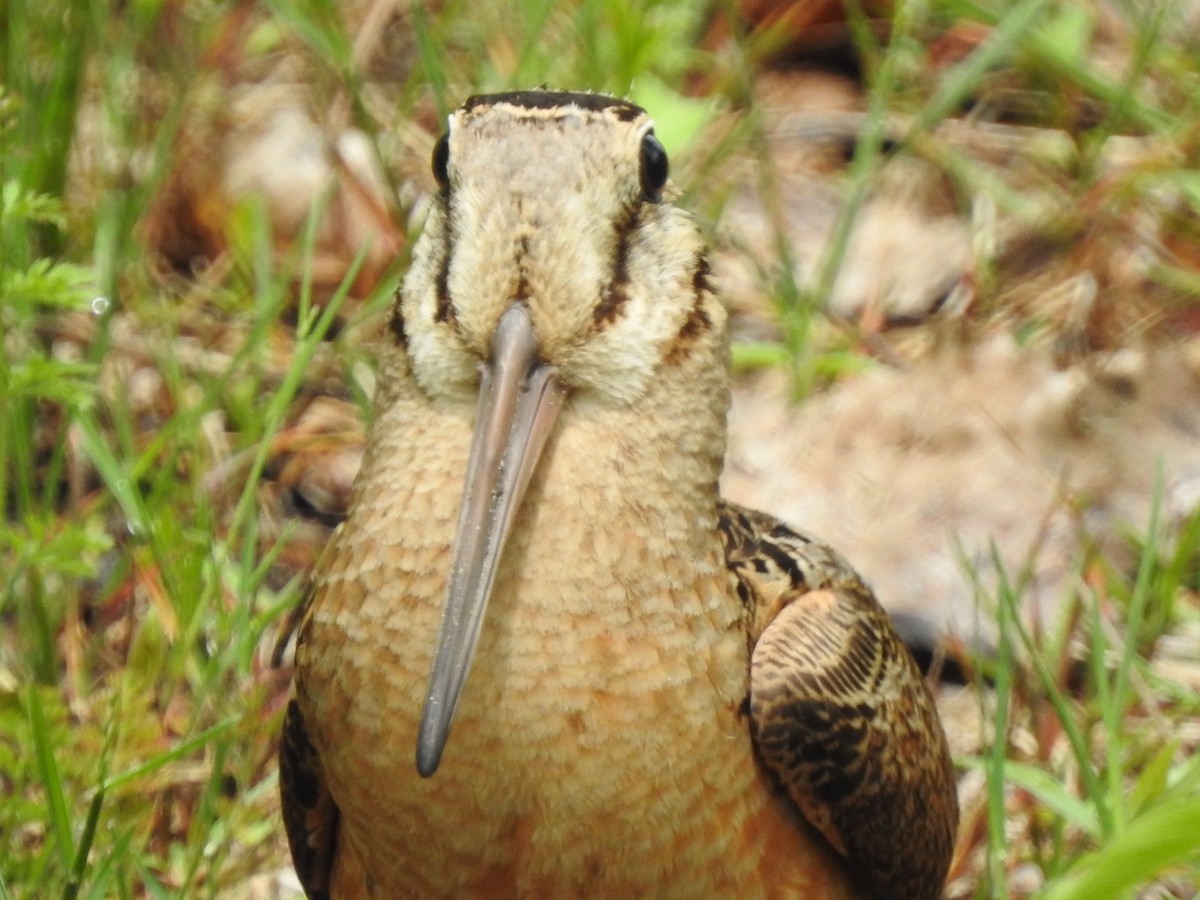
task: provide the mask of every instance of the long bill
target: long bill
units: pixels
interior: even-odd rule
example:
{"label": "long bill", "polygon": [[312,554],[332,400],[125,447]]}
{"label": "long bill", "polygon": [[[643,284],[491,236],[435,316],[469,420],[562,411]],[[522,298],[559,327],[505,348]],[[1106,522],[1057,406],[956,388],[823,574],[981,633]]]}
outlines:
{"label": "long bill", "polygon": [[526,305],[517,302],[502,313],[493,338],[490,361],[483,369],[479,405],[468,462],[445,604],[419,728],[416,762],[418,773],[427,778],[437,770],[462,690],[474,656],[499,563],[513,521],[566,395],[555,368],[539,362],[535,335]]}

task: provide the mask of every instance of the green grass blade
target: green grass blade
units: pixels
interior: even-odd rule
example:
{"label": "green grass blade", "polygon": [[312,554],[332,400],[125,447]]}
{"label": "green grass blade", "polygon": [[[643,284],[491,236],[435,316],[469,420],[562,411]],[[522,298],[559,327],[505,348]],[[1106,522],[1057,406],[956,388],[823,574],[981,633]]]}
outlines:
{"label": "green grass blade", "polygon": [[[1058,687],[1056,677],[1016,611],[1005,620],[1007,624],[1017,636],[1044,689],[1071,747],[1083,781],[1086,793],[1096,805],[1099,821],[1104,833],[1112,833],[1112,823],[1108,793],[1092,763],[1088,740],[1080,728],[1077,716],[1070,701]],[[1000,565],[998,555],[994,561]]]}
{"label": "green grass blade", "polygon": [[297,343],[288,369],[281,384],[272,397],[265,413],[263,434],[246,480],[246,484],[235,511],[228,541],[241,532],[255,506],[258,481],[271,451],[270,437],[277,433],[306,371],[322,339],[332,325],[366,257],[365,247],[353,260],[337,290],[318,315],[311,315],[297,328]]}
{"label": "green grass blade", "polygon": [[[913,136],[925,131],[961,107],[962,103],[976,88],[987,73],[1012,52],[1021,40],[1026,39],[1034,22],[1050,4],[1050,0],[1023,0],[1010,8],[995,24],[987,39],[949,74],[913,122],[904,140],[911,140]],[[989,14],[970,3],[965,3],[975,18],[986,21],[991,19]]]}
{"label": "green grass blade", "polygon": [[1191,796],[1160,805],[1130,822],[1127,828],[1096,850],[1083,856],[1069,874],[1056,882],[1042,894],[1042,900],[1091,900],[1102,897],[1115,897],[1178,865],[1196,863],[1200,857],[1200,796]]}
{"label": "green grass blade", "polygon": [[[952,15],[995,25],[992,39],[1003,41],[1004,47],[989,48],[987,43],[976,54],[987,51],[989,66],[997,64],[1012,47],[1020,47],[1041,65],[1076,84],[1082,92],[1103,102],[1113,109],[1120,109],[1138,126],[1154,132],[1169,133],[1177,125],[1174,117],[1144,97],[1131,97],[1129,85],[1112,81],[1088,58],[1081,58],[1076,54],[1063,52],[1053,39],[1053,34],[1034,27],[1036,14],[1052,4],[1033,0],[1027,0],[999,16],[986,7],[969,0],[955,0],[946,4],[946,12]],[[970,59],[962,65],[978,65],[982,60],[974,62]],[[949,92],[942,105],[953,97]]]}
{"label": "green grass blade", "polygon": [[113,892],[110,886],[116,874],[116,865],[125,860],[130,852],[130,846],[133,833],[132,829],[128,829],[115,840],[110,851],[105,853],[94,872],[87,892],[84,896],[86,900],[104,900],[113,896]]}
{"label": "green grass blade", "polygon": [[241,720],[241,716],[234,715],[227,718],[176,745],[169,750],[150,758],[120,774],[111,777],[104,780],[98,790],[105,793],[116,791],[160,769],[171,762],[178,760],[194,752],[212,740],[230,730]]}
{"label": "green grass blade", "polygon": [[1126,614],[1123,646],[1113,683],[1114,702],[1120,711],[1125,708],[1130,691],[1131,670],[1140,656],[1140,648],[1143,638],[1143,626],[1154,586],[1154,578],[1162,551],[1160,534],[1161,504],[1164,486],[1161,461],[1156,470],[1151,501],[1150,518],[1132,594]]}
{"label": "green grass blade", "polygon": [[81,414],[75,421],[80,431],[82,449],[96,469],[104,483],[121,508],[129,527],[135,535],[144,536],[148,533],[152,519],[139,492],[135,489],[133,480],[111,449],[91,416]]}
{"label": "green grass blade", "polygon": [[1008,760],[1005,777],[1008,782],[1031,793],[1047,807],[1061,816],[1069,823],[1094,839],[1101,838],[1100,823],[1094,806],[1080,799],[1070,792],[1062,782],[1044,770],[1018,761]]}
{"label": "green grass blade", "polygon": [[[989,885],[995,896],[1008,895],[1006,862],[1008,857],[1007,810],[1005,786],[1007,780],[1008,748],[1013,679],[1016,665],[1011,639],[1012,619],[1016,617],[1015,601],[1003,567],[997,566],[1000,577],[998,589],[998,645],[996,653],[994,684],[994,708],[992,724],[992,745],[986,761],[987,769],[987,811],[988,833],[987,874]],[[998,558],[998,550],[992,545],[993,557]]]}
{"label": "green grass blade", "polygon": [[35,685],[29,685],[26,696],[27,708],[35,750],[38,771],[45,791],[48,817],[51,830],[54,835],[59,862],[64,872],[71,871],[76,848],[70,825],[70,816],[66,800],[62,776],[54,751],[55,741],[49,730],[42,704],[39,688]]}
{"label": "green grass blade", "polygon": [[74,900],[77,896],[85,872],[89,854],[95,838],[97,824],[99,820],[106,794],[102,791],[97,791],[90,802],[88,812],[76,851],[75,860],[71,870],[72,875],[71,882],[64,894],[65,900]]}

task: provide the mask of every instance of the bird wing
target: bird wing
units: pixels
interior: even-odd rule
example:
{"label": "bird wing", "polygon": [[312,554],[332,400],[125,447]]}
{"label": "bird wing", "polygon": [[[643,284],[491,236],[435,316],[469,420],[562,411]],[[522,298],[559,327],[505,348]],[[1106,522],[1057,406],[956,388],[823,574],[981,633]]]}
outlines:
{"label": "bird wing", "polygon": [[767,515],[723,503],[720,518],[728,564],[748,615],[750,650],[749,720],[753,748],[768,780],[848,862],[849,871],[870,898],[940,898],[951,858],[958,818],[956,787],[949,751],[931,695],[920,672],[871,591],[853,569],[831,548]]}
{"label": "bird wing", "polygon": [[313,900],[326,900],[329,895],[339,813],[326,784],[321,762],[308,736],[302,712],[296,700],[291,698],[288,705],[280,745],[280,784],[283,818],[295,869],[307,896]]}
{"label": "bird wing", "polygon": [[[338,831],[339,811],[329,791],[320,757],[310,738],[299,701],[293,696],[289,701],[280,738],[279,754],[282,815],[295,869],[309,900],[328,900]],[[279,636],[273,658],[278,666],[293,656],[295,645],[302,639],[312,608],[313,590],[312,585]]]}

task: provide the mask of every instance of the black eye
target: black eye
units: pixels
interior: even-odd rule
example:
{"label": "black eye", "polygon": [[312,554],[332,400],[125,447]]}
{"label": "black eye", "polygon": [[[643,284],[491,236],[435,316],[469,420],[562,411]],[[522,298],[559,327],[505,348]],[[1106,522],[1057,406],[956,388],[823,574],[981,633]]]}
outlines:
{"label": "black eye", "polygon": [[435,145],[432,156],[432,171],[439,186],[444,189],[449,186],[448,164],[449,160],[449,134],[443,134]]}
{"label": "black eye", "polygon": [[652,132],[648,132],[642,139],[641,150],[641,181],[643,189],[649,199],[657,201],[668,177],[669,165],[666,151]]}

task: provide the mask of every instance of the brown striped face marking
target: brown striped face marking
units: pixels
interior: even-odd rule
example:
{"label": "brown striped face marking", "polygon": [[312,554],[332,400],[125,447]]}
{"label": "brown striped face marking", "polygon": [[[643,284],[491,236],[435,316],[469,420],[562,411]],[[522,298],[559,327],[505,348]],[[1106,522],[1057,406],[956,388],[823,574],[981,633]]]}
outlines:
{"label": "brown striped face marking", "polygon": [[450,117],[448,133],[436,144],[431,165],[440,188],[393,315],[393,334],[403,337],[413,377],[434,403],[476,403],[475,427],[445,606],[418,739],[418,770],[427,777],[436,770],[471,662],[510,525],[561,409],[636,405],[663,366],[676,365],[700,341],[723,341],[702,240],[691,217],[667,201],[668,158],[645,111],[628,102],[599,95],[539,91],[473,97]]}
{"label": "brown striped face marking", "polygon": [[432,164],[439,188],[398,303],[395,321],[402,323],[413,374],[430,398],[459,402],[477,395],[480,363],[488,359],[496,326],[507,307],[524,304],[535,334],[539,360],[558,369],[563,383],[579,403],[635,404],[659,369],[698,337],[721,340],[706,309],[716,302],[709,280],[705,245],[692,216],[670,203],[667,156],[645,111],[628,102],[599,95],[537,91],[474,97],[450,116],[448,132],[436,145]]}

